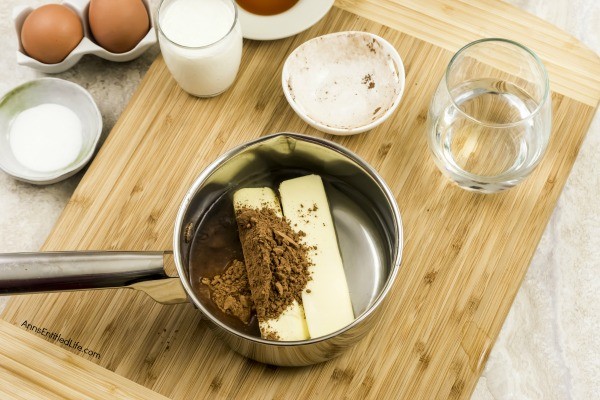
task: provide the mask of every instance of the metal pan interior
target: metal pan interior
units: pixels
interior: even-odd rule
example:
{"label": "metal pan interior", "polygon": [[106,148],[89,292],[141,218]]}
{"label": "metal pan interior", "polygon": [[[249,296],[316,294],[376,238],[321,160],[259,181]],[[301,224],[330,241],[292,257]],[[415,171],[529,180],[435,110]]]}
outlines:
{"label": "metal pan interior", "polygon": [[[347,151],[320,139],[291,134],[279,134],[259,140],[225,155],[210,166],[197,180],[184,202],[180,211],[181,225],[179,251],[184,267],[183,275],[184,285],[193,302],[213,322],[241,336],[261,340],[256,321],[246,325],[222,312],[209,299],[208,289],[198,281],[203,277],[211,277],[223,271],[230,258],[241,257],[241,248],[235,244],[237,235],[232,202],[233,192],[239,188],[267,186],[277,189],[281,181],[306,174],[318,174],[323,178],[331,209],[355,314],[358,319],[372,307],[387,289],[396,274],[400,260],[402,233],[397,208],[374,172],[366,165],[349,157]],[[198,252],[202,241],[215,241],[209,247],[221,247],[222,253]]]}

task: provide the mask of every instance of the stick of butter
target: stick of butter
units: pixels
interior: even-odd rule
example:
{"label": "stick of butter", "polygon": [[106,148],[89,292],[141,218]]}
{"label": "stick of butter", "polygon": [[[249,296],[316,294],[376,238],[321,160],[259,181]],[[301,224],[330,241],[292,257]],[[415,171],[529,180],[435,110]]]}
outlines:
{"label": "stick of butter", "polygon": [[[304,340],[309,338],[309,334],[307,326],[303,307],[295,299],[283,312],[277,319],[261,320],[259,317],[259,326],[262,338],[271,338],[275,337],[279,340],[284,341]],[[261,209],[266,206],[271,209],[281,218],[282,214],[278,199],[272,189],[265,187],[263,188],[244,188],[239,190],[234,193],[234,208],[236,212],[245,207],[257,209]],[[243,245],[243,250],[245,257],[247,263],[250,258],[245,254],[256,249],[250,249]],[[256,290],[254,289],[251,284],[251,290]],[[251,271],[247,268],[249,275]]]}
{"label": "stick of butter", "polygon": [[293,230],[305,232],[304,242],[311,250],[311,277],[302,295],[302,299],[308,327],[311,338],[319,337],[336,331],[351,323],[354,317],[350,296],[334,227],[325,190],[320,176],[314,175],[309,175],[281,182],[279,189],[283,211],[286,218],[290,220]]}

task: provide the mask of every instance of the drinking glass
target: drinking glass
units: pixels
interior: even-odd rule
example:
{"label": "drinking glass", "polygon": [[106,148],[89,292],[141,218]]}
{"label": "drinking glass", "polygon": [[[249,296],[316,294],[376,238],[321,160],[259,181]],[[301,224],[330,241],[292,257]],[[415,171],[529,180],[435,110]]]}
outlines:
{"label": "drinking glass", "polygon": [[156,20],[160,49],[167,67],[180,87],[188,93],[198,97],[211,97],[219,95],[232,85],[236,77],[240,65],[242,52],[242,36],[237,7],[233,0],[162,0],[159,6]]}
{"label": "drinking glass", "polygon": [[551,127],[551,103],[547,73],[540,59],[530,50],[521,44],[505,39],[492,38],[475,41],[465,46],[456,53],[448,65],[429,107],[427,122],[428,143],[434,160],[441,171],[461,187],[469,190],[487,193],[494,193],[514,186],[528,176],[540,161],[548,144]]}

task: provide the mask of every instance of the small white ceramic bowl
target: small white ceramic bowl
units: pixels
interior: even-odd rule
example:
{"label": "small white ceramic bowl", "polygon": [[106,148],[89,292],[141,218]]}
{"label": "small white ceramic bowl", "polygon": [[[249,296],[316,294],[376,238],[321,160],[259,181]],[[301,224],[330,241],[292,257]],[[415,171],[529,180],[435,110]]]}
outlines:
{"label": "small white ceramic bowl", "polygon": [[154,27],[153,18],[148,0],[142,0],[148,13],[150,21],[150,29],[144,38],[130,51],[123,53],[113,53],[108,51],[97,44],[93,39],[89,25],[88,16],[89,6],[90,0],[64,0],[61,4],[72,9],[82,21],[84,32],[84,36],[80,43],[69,54],[64,60],[59,63],[53,64],[46,64],[39,61],[28,56],[25,52],[20,39],[20,33],[24,22],[26,18],[35,8],[28,6],[18,6],[14,8],[12,17],[18,39],[17,62],[20,65],[24,65],[46,73],[58,73],[66,71],[75,65],[85,54],[92,54],[107,60],[117,62],[125,62],[130,61],[142,55],[146,50],[157,42],[156,33]]}
{"label": "small white ceramic bowl", "polygon": [[405,75],[403,63],[398,53],[392,45],[381,37],[367,32],[350,31],[330,34],[311,39],[294,50],[287,59],[283,67],[282,80],[283,91],[290,105],[303,120],[313,127],[324,132],[337,135],[352,135],[370,130],[382,123],[392,114],[400,102],[405,86]]}
{"label": "small white ceramic bowl", "polygon": [[[56,78],[42,78],[27,82],[13,89],[0,99],[0,168],[9,175],[19,180],[38,185],[49,184],[63,180],[73,175],[84,167],[92,157],[100,139],[102,128],[102,118],[99,110],[90,94],[83,87],[71,82]],[[24,110],[46,103],[52,103],[64,106],[73,111],[80,119],[82,126],[82,146],[80,152],[75,161],[62,169],[49,172],[40,172],[27,168],[17,161],[11,150],[9,133],[11,124],[15,117]]]}

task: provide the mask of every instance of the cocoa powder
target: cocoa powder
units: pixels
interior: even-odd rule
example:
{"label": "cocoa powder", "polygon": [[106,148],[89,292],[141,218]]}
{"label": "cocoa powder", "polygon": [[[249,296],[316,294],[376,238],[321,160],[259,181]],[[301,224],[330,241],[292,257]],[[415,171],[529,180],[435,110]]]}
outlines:
{"label": "cocoa powder", "polygon": [[236,213],[239,235],[245,260],[248,279],[253,301],[259,322],[278,318],[289,305],[295,300],[302,305],[302,292],[310,278],[309,269],[311,263],[308,254],[308,247],[301,242],[302,233],[296,232],[292,229],[288,220],[279,216],[271,208],[254,209],[243,206]]}
{"label": "cocoa powder", "polygon": [[205,277],[201,279],[201,282],[209,287],[210,297],[220,310],[236,317],[246,324],[250,321],[252,313],[254,309],[245,265],[242,261],[237,260],[233,260],[223,274],[217,275],[211,279]]}

